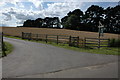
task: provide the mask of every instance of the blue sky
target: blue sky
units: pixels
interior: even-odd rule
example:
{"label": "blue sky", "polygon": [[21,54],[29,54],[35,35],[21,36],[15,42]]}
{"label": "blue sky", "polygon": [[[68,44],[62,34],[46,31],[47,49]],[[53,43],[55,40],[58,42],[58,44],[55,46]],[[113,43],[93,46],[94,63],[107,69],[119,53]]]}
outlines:
{"label": "blue sky", "polygon": [[22,25],[25,20],[29,19],[33,19],[33,20],[38,18],[41,17],[41,18],[48,17],[56,17],[56,16],[61,18],[65,16],[69,11],[73,11],[75,9],[81,9],[84,13],[87,9],[87,8],[91,6],[92,5],[98,5],[104,8],[110,7],[114,7],[114,6],[118,5],[118,1],[117,0],[112,2],[113,1],[105,2],[83,2],[76,0],[76,1],[74,0],[74,3],[72,0],[71,2],[67,0],[68,1],[56,2],[54,1],[46,2],[39,0],[26,0],[26,2],[21,1],[17,0],[9,0],[6,2],[3,0],[0,4],[0,26],[11,26],[13,27]]}

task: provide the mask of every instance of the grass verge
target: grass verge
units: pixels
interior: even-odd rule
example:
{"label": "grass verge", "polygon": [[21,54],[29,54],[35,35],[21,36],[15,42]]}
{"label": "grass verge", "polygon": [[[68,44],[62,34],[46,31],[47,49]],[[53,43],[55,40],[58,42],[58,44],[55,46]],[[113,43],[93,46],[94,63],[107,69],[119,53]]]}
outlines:
{"label": "grass verge", "polygon": [[88,48],[82,48],[72,47],[67,44],[57,44],[53,42],[49,42],[47,43],[44,41],[40,41],[32,40],[22,39],[18,37],[9,36],[5,36],[5,37],[17,39],[25,40],[35,42],[46,44],[48,44],[59,47],[71,50],[82,52],[92,53],[99,54],[113,55],[120,55],[119,51],[120,49],[120,48],[116,47],[104,47],[99,49],[97,48],[92,48],[94,49]]}
{"label": "grass verge", "polygon": [[[9,42],[4,42],[5,46],[5,51],[6,55],[10,54],[12,52],[13,48],[12,44],[8,43]],[[2,57],[2,50],[0,53],[0,57]]]}
{"label": "grass verge", "polygon": [[9,42],[4,42],[5,46],[5,53],[8,54],[12,52],[13,48],[12,44],[8,43]]}
{"label": "grass verge", "polygon": [[110,47],[104,47],[99,49],[97,48],[92,48],[94,49],[88,48],[82,48],[72,47],[67,44],[59,44],[57,45],[56,43],[48,42],[48,44],[52,44],[51,45],[59,47],[68,49],[76,51],[83,52],[91,53],[100,54],[113,55],[120,55],[119,50],[120,48]]}

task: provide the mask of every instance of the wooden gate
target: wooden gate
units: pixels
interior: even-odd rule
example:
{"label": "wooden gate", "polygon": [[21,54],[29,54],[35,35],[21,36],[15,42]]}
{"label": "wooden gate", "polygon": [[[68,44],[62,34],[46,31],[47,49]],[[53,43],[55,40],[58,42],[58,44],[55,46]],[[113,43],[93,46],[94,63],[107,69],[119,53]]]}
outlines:
{"label": "wooden gate", "polygon": [[26,33],[22,32],[22,39],[26,39],[30,40],[32,35],[30,34],[32,33]]}
{"label": "wooden gate", "polygon": [[69,40],[69,46],[79,47],[79,37],[71,37],[70,35]]}

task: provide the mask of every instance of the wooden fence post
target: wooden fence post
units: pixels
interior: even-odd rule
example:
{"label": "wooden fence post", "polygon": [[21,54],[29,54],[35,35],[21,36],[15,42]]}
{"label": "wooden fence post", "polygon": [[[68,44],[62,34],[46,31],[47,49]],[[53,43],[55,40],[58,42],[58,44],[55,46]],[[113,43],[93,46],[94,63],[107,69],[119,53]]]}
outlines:
{"label": "wooden fence post", "polygon": [[77,47],[79,47],[79,37],[78,35],[77,42]]}
{"label": "wooden fence post", "polygon": [[108,39],[108,47],[110,47],[110,39]]}
{"label": "wooden fence post", "polygon": [[98,40],[98,48],[100,48],[100,37]]}
{"label": "wooden fence post", "polygon": [[2,45],[2,57],[6,56],[5,49],[5,45],[3,39],[3,35],[4,35],[2,31],[2,43],[1,41]]}
{"label": "wooden fence post", "polygon": [[86,47],[86,38],[85,36],[83,43],[84,41],[83,45],[84,43],[84,47]]}
{"label": "wooden fence post", "polygon": [[32,33],[29,33],[29,40],[33,39],[32,38]]}
{"label": "wooden fence post", "polygon": [[59,36],[57,34],[57,45],[59,42]]}
{"label": "wooden fence post", "polygon": [[36,39],[38,42],[38,37],[39,37],[37,33],[36,35]]}
{"label": "wooden fence post", "polygon": [[22,32],[22,39],[24,39],[24,32]]}
{"label": "wooden fence post", "polygon": [[71,46],[71,36],[69,36],[69,46]]}
{"label": "wooden fence post", "polygon": [[48,38],[47,40],[48,36],[47,34],[46,37],[46,43],[48,42]]}

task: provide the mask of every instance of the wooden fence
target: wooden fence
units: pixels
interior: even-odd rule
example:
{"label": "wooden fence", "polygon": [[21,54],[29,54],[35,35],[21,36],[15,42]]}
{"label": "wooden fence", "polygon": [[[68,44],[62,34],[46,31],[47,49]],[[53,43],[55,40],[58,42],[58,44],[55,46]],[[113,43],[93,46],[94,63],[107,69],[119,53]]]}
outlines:
{"label": "wooden fence", "polygon": [[83,38],[85,39],[78,37],[80,36],[75,37],[71,36],[59,35],[54,35],[42,34],[38,34],[26,33],[22,32],[22,39],[35,40],[47,41],[45,42],[47,43],[49,41],[56,42],[58,45],[60,43],[69,44],[69,46],[80,47],[98,47],[96,48],[104,47],[108,47],[109,43],[109,40],[108,39],[104,39],[92,38]]}
{"label": "wooden fence", "polygon": [[26,33],[22,32],[22,39],[35,40],[47,41],[45,42],[47,43],[49,41],[56,42],[57,44],[60,43],[66,43],[66,45],[69,41],[69,36],[59,35],[54,35],[42,34],[38,34]]}
{"label": "wooden fence", "polygon": [[95,47],[99,48],[104,47],[109,47],[109,41],[110,43],[109,39],[103,39],[99,38],[101,39],[97,38],[85,38],[85,46],[88,47]]}
{"label": "wooden fence", "polygon": [[85,41],[84,43],[84,39],[83,39],[78,36],[79,37],[74,37],[70,36],[69,39],[69,46],[80,47],[84,47]]}

